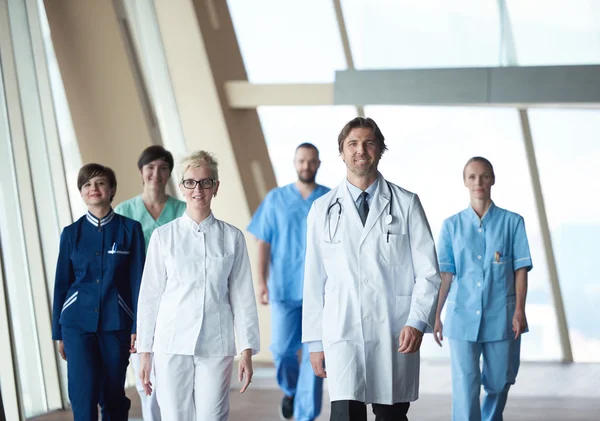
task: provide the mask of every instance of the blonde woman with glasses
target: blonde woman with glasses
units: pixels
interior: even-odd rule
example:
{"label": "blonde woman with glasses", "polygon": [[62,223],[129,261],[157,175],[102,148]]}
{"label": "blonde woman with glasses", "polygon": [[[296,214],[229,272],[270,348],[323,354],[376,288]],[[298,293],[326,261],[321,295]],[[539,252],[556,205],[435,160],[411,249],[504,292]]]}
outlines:
{"label": "blonde woman with glasses", "polygon": [[[140,375],[147,393],[157,393],[162,419],[171,421],[208,420],[227,420],[229,413],[229,391],[236,347],[234,332],[241,352],[237,378],[243,382],[241,394],[249,387],[253,374],[251,357],[259,351],[259,333],[257,312],[250,266],[244,237],[241,231],[229,224],[215,218],[211,210],[211,202],[220,188],[217,162],[213,155],[203,150],[192,154],[183,161],[180,186],[187,205],[184,215],[154,231],[150,240],[138,306],[138,351],[141,360]],[[149,381],[152,367],[155,371],[156,386]]]}

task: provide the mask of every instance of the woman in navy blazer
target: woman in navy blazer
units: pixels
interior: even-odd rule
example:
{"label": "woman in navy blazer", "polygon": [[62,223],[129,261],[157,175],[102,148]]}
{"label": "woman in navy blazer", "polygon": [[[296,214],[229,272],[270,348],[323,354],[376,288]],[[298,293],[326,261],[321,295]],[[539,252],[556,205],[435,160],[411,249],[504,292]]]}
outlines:
{"label": "woman in navy blazer", "polygon": [[125,394],[124,387],[130,352],[135,352],[135,337],[137,301],[145,257],[145,246],[142,228],[138,222],[114,213],[111,206],[117,187],[115,174],[110,168],[97,164],[88,164],[81,168],[78,177],[78,188],[88,208],[86,215],[64,229],[61,236],[54,291],[52,330],[53,339],[58,341],[58,351],[63,359],[67,361],[69,398],[71,402],[75,421],[98,421],[98,403],[102,392],[104,404],[104,418],[113,421],[127,420],[130,402]]}

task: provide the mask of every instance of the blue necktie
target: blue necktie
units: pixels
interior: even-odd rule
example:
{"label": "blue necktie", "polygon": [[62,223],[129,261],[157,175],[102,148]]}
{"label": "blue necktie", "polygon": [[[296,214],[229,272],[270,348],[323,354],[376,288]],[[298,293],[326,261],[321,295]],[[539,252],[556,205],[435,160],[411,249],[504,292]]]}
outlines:
{"label": "blue necktie", "polygon": [[362,200],[359,205],[358,210],[359,215],[362,223],[364,227],[369,211],[369,207],[367,199],[369,195],[370,194],[366,192],[362,192],[360,196]]}

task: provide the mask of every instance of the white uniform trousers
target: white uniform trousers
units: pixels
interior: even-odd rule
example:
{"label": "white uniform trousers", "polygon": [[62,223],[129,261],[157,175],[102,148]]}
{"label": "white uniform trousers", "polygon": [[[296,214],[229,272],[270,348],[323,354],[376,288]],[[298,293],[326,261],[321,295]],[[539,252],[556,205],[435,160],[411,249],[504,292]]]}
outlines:
{"label": "white uniform trousers", "polygon": [[234,357],[205,357],[162,353],[156,352],[154,356],[154,366],[156,381],[156,390],[162,418],[169,421],[224,421],[228,419],[229,411],[229,396]]}
{"label": "white uniform trousers", "polygon": [[[139,376],[140,360],[140,355],[136,353],[131,355],[131,362],[136,380],[136,388],[140,398],[143,421],[161,421],[161,417],[160,410],[157,399],[157,394],[154,392],[149,396],[145,393],[142,382]],[[155,378],[154,371],[152,368],[150,377],[150,381],[154,388],[156,383]]]}

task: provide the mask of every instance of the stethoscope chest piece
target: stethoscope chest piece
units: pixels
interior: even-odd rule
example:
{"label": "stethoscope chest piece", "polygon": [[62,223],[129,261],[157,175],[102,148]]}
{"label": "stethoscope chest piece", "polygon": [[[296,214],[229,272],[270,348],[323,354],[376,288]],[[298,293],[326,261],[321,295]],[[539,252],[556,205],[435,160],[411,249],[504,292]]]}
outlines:
{"label": "stethoscope chest piece", "polygon": [[392,215],[390,214],[389,214],[385,217],[384,221],[386,225],[390,225],[392,223],[393,219]]}

